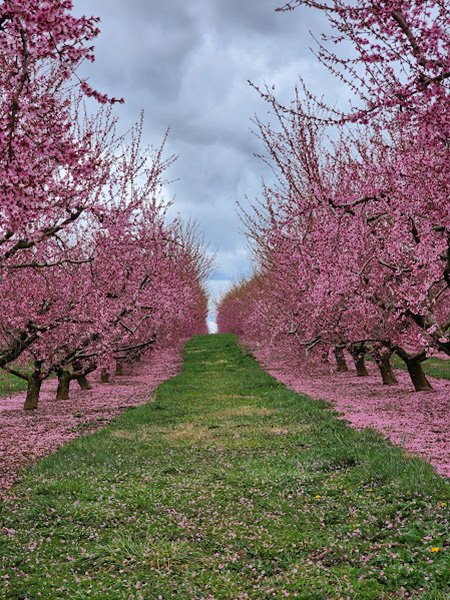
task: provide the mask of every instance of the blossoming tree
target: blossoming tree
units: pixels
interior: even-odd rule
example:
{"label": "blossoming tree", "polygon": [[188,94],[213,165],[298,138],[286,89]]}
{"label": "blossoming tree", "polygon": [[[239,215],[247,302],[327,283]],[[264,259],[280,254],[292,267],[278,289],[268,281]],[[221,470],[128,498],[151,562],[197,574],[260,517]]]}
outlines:
{"label": "blossoming tree", "polygon": [[[179,224],[166,222],[162,174],[174,159],[163,159],[164,142],[156,151],[141,149],[142,120],[126,137],[116,134],[116,121],[109,107],[119,100],[99,93],[76,75],[80,61],[95,59],[91,43],[98,33],[98,18],[73,17],[71,0],[5,0],[0,7],[0,84],[2,91],[0,99],[0,304],[0,366],[28,380],[27,408],[36,408],[42,379],[55,372],[59,378],[58,396],[67,397],[69,381],[74,378],[86,386],[86,374],[97,367],[109,367],[114,360],[131,359],[133,352],[177,340],[206,328],[206,306],[203,282],[210,266],[204,247],[182,233]],[[85,95],[109,106],[92,117],[87,114],[82,101]]]}

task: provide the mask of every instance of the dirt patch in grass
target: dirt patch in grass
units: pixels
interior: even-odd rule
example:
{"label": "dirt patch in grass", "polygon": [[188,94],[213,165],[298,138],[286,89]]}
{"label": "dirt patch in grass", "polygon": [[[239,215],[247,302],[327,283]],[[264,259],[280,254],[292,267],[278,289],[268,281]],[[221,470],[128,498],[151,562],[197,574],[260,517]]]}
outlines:
{"label": "dirt patch in grass", "polygon": [[201,364],[206,365],[210,365],[225,364],[229,364],[229,361],[225,360],[219,360],[217,361],[202,361]]}
{"label": "dirt patch in grass", "polygon": [[214,395],[211,395],[210,398],[214,400],[222,400],[231,399],[250,400],[254,401],[255,400],[255,396],[246,395],[226,394],[218,394]]}
{"label": "dirt patch in grass", "polygon": [[167,438],[174,440],[187,440],[198,441],[210,437],[206,429],[197,427],[192,423],[188,423],[179,427],[174,430],[167,432]]}
{"label": "dirt patch in grass", "polygon": [[218,418],[222,418],[238,416],[266,416],[274,414],[275,411],[268,409],[264,407],[259,407],[248,405],[226,409],[221,410],[214,413]]}
{"label": "dirt patch in grass", "polygon": [[116,438],[121,439],[125,439],[132,440],[136,441],[141,436],[138,432],[134,431],[122,430],[112,431],[111,435]]}
{"label": "dirt patch in grass", "polygon": [[310,430],[312,426],[308,424],[308,425],[287,426],[279,427],[264,427],[265,432],[270,436],[289,435],[295,435],[301,432]]}

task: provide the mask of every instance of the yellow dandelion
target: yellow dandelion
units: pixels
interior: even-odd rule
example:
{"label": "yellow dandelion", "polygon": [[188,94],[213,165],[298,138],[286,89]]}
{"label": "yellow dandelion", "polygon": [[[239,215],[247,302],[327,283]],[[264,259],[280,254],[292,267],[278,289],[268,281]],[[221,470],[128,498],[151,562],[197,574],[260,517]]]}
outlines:
{"label": "yellow dandelion", "polygon": [[316,495],[315,498],[317,499],[321,499],[321,496],[320,495]]}
{"label": "yellow dandelion", "polygon": [[441,507],[446,507],[447,505],[447,503],[445,502],[441,502]]}
{"label": "yellow dandelion", "polygon": [[442,549],[439,547],[432,547],[431,550],[431,552],[438,552]]}

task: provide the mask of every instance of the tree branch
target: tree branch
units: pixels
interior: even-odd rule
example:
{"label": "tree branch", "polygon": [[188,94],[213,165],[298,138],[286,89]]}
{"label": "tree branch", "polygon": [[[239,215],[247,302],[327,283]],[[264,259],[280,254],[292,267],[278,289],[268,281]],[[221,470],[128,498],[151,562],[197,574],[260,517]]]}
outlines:
{"label": "tree branch", "polygon": [[8,163],[12,162],[14,157],[13,146],[13,139],[16,126],[17,116],[19,108],[19,99],[29,75],[28,69],[29,65],[29,56],[28,45],[26,36],[26,32],[20,20],[19,19],[20,29],[20,33],[22,42],[23,52],[22,75],[11,106],[11,122],[8,143]]}

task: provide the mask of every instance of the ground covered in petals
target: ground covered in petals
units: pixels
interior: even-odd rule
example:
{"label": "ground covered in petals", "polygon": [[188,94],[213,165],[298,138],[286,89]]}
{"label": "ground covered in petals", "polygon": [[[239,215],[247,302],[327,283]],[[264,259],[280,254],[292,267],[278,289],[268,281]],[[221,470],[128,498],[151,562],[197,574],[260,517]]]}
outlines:
{"label": "ground covered in petals", "polygon": [[23,411],[25,392],[17,392],[0,397],[0,496],[9,493],[17,478],[18,472],[35,460],[55,452],[60,446],[77,437],[93,431],[106,424],[113,418],[128,408],[149,401],[151,394],[164,380],[177,374],[181,366],[180,349],[166,349],[154,354],[154,358],[135,364],[132,371],[125,369],[123,376],[115,377],[109,384],[101,384],[96,373],[91,376],[92,390],[82,391],[73,381],[69,400],[55,401],[57,380],[53,379],[44,382],[39,403],[39,408],[35,411]]}
{"label": "ground covered in petals", "polygon": [[0,501],[0,597],[9,600],[50,600],[98,598],[102,600],[301,600],[446,600],[450,591],[450,483],[424,461],[408,455],[372,430],[355,431],[328,404],[294,392],[260,369],[253,356],[238,348],[232,335],[194,337],[185,348],[183,372],[159,386],[152,402],[132,407],[95,433],[75,439],[54,454],[34,464],[15,491],[15,497]]}
{"label": "ground covered in petals", "polygon": [[273,376],[295,391],[307,394],[314,398],[329,401],[355,428],[371,427],[383,433],[394,443],[403,447],[409,452],[423,457],[436,467],[438,472],[450,478],[450,380],[429,378],[434,390],[426,392],[415,392],[406,371],[396,370],[396,376],[399,381],[399,386],[383,386],[378,369],[372,364],[368,365],[370,377],[357,377],[354,369],[344,373],[337,373],[329,368],[307,368],[294,364],[284,356],[263,348],[254,351],[257,358]]}

